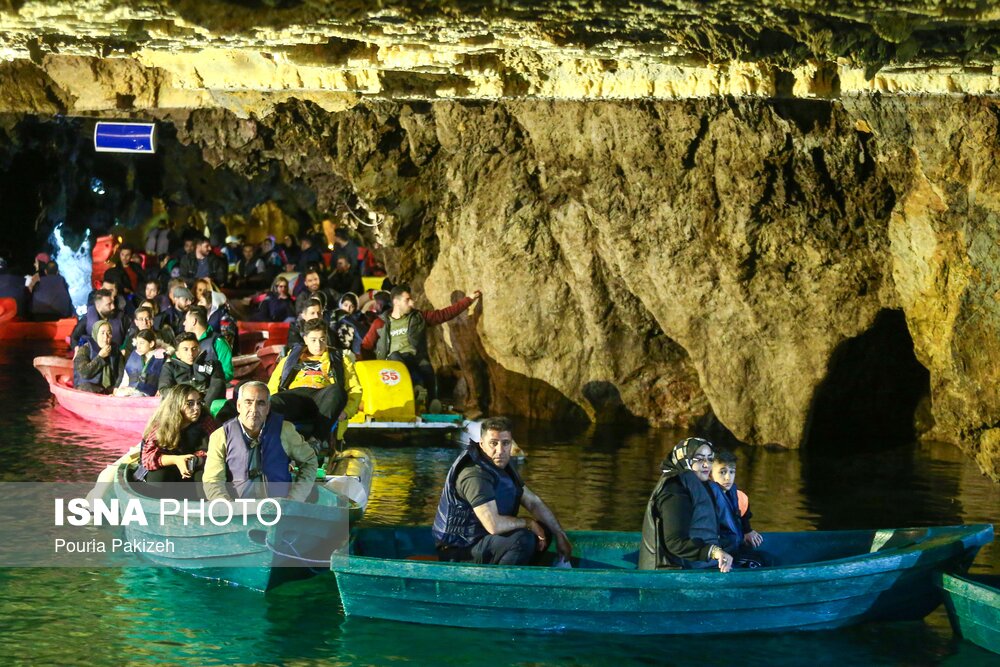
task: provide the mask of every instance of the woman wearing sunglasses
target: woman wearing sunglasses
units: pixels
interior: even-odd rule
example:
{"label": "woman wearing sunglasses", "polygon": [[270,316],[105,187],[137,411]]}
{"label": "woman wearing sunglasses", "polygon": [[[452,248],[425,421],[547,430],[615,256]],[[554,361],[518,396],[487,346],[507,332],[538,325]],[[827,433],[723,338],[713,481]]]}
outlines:
{"label": "woman wearing sunglasses", "polygon": [[201,393],[191,385],[182,383],[169,388],[146,426],[142,442],[141,465],[134,478],[151,483],[168,483],[186,481],[201,481],[209,436],[218,426],[208,413],[203,409]]}
{"label": "woman wearing sunglasses", "polygon": [[662,475],[649,500],[644,518],[639,559],[639,569],[690,569],[717,568],[722,572],[730,571],[734,558],[720,547],[718,520],[714,504],[704,484],[709,480],[714,459],[714,447],[709,441],[698,438],[687,438],[676,445],[667,459],[661,464]]}

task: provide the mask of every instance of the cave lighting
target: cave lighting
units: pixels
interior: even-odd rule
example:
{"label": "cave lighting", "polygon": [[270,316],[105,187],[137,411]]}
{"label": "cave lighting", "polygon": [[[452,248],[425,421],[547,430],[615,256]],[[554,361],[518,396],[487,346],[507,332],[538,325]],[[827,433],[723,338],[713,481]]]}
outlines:
{"label": "cave lighting", "polygon": [[83,315],[87,309],[87,300],[91,290],[92,260],[89,241],[90,229],[86,230],[84,238],[79,247],[75,250],[65,243],[61,229],[62,223],[57,224],[49,238],[49,242],[56,248],[52,258],[58,263],[60,273],[67,282],[72,302],[77,313]]}

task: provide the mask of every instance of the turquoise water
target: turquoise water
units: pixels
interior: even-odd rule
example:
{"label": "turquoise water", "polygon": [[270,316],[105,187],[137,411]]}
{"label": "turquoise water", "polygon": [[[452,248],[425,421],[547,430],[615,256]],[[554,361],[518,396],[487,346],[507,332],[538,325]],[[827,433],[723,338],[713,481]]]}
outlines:
{"label": "turquoise water", "polygon": [[[619,665],[624,664],[717,665],[987,665],[1000,663],[1000,658],[954,638],[942,610],[917,623],[874,624],[833,632],[742,637],[642,638],[571,634],[464,630],[343,618],[333,578],[328,575],[283,587],[266,596],[160,569],[0,569],[0,663],[115,665],[121,664],[442,665]],[[740,450],[739,484],[750,493],[758,530],[833,529],[994,521],[1000,504],[1000,493],[954,447],[913,445],[873,454],[814,454],[764,449]],[[521,471],[529,485],[552,506],[568,529],[637,530],[661,457],[683,433],[668,430],[626,431],[596,427],[576,432],[540,424],[519,424],[516,438],[529,455]],[[44,383],[29,363],[39,350],[0,349],[0,480],[90,480],[134,438],[95,428],[50,405]],[[374,524],[428,523],[434,514],[441,481],[456,451],[446,447],[379,449],[367,521]],[[973,571],[1000,572],[1000,551],[994,545],[982,551]]]}

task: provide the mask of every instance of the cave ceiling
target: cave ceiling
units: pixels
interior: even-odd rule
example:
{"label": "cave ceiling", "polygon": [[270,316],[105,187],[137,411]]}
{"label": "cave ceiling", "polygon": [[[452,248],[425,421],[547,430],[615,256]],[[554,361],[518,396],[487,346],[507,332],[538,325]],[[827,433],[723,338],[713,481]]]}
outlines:
{"label": "cave ceiling", "polygon": [[854,94],[995,94],[1000,92],[1000,5],[988,2],[817,2],[787,0],[756,2],[557,1],[553,2],[322,2],[318,0],[257,0],[253,2],[182,0],[66,0],[46,1],[0,0],[0,111],[36,113],[98,113],[129,110],[224,108],[243,116],[268,114],[278,103],[294,98],[311,101],[332,112],[350,107],[364,99],[674,99],[718,96],[833,98]]}

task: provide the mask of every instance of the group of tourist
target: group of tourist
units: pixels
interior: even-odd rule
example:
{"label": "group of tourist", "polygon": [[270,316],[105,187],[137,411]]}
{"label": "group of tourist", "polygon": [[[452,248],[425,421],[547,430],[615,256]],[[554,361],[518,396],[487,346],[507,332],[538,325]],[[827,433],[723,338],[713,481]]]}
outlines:
{"label": "group of tourist", "polygon": [[[199,495],[208,499],[280,497],[305,500],[317,469],[316,452],[282,413],[270,387],[259,381],[242,384],[237,397],[237,416],[219,426],[201,412],[200,394],[188,384],[171,388],[145,431],[139,477],[148,481],[200,481]],[[432,529],[440,561],[506,565],[538,564],[554,540],[557,557],[569,566],[574,547],[552,509],[524,483],[510,459],[514,443],[512,422],[503,416],[471,424],[468,447],[456,458],[445,478]],[[764,538],[750,526],[749,498],[736,487],[736,456],[700,438],[688,438],[678,444],[664,462],[662,474],[651,495],[644,518],[638,564],[639,569],[717,569],[721,571],[774,565],[772,557],[759,550]],[[310,352],[319,357],[318,325],[306,333]],[[348,399],[341,390],[327,399],[342,407]],[[531,516],[519,516],[523,508]]]}
{"label": "group of tourist", "polygon": [[[446,477],[432,529],[440,560],[491,564],[520,565],[535,563],[554,539],[558,556],[569,564],[573,549],[569,539],[551,509],[526,486],[510,463],[514,442],[511,420],[501,417],[484,420],[471,437],[470,445],[454,462]],[[750,526],[749,498],[736,487],[736,456],[729,451],[717,451],[708,440],[689,437],[677,445],[663,464],[662,476],[652,493],[645,514],[638,564],[640,569],[693,569],[716,568],[725,573],[734,567],[749,568],[773,565],[773,558],[759,550],[764,538]],[[518,516],[523,507],[532,517]]]}
{"label": "group of tourist", "polygon": [[[335,447],[361,402],[361,386],[353,366],[359,357],[400,361],[411,370],[418,407],[440,411],[426,338],[427,328],[453,319],[479,299],[479,291],[443,310],[415,310],[410,287],[396,284],[389,291],[360,289],[361,274],[377,266],[370,252],[351,241],[345,230],[337,230],[338,250],[325,259],[310,236],[297,243],[289,236],[281,247],[266,239],[260,256],[245,250],[243,260],[257,258],[277,274],[261,306],[289,321],[289,341],[268,382],[236,385],[236,399],[225,398],[233,379],[233,339],[225,335],[229,310],[218,283],[225,281],[226,248],[213,246],[205,236],[185,240],[180,257],[165,256],[152,263],[126,244],[118,249],[70,337],[74,352],[74,387],[82,391],[123,396],[158,396],[162,399],[148,426],[142,452],[142,478],[152,483],[200,478],[209,449],[205,440],[215,417],[227,424],[241,416],[241,396],[266,391],[270,423],[295,424],[301,439],[315,453]],[[293,291],[285,271],[301,268]],[[162,242],[162,227],[150,232],[150,245]],[[332,272],[325,272],[327,258],[333,260]]]}
{"label": "group of tourist", "polygon": [[167,295],[162,294],[159,279],[143,276],[138,265],[130,265],[131,248],[123,247],[119,253],[120,263],[106,273],[99,288],[91,293],[85,314],[81,316],[70,337],[74,352],[74,388],[87,392],[125,396],[153,396],[179,383],[188,383],[203,393],[207,405],[225,397],[226,383],[233,379],[233,338],[225,335],[228,313],[219,297],[225,298],[210,279],[197,278],[192,285],[198,293],[197,298],[182,278],[169,280]]}
{"label": "group of tourist", "polygon": [[[362,389],[354,366],[359,357],[403,362],[412,376],[417,402],[436,410],[436,383],[428,352],[427,329],[458,317],[482,295],[478,291],[441,310],[417,310],[408,285],[366,292],[360,282],[372,258],[338,228],[336,253],[325,259],[313,237],[266,239],[259,248],[226,236],[226,247],[214,247],[206,236],[186,240],[180,257],[165,257],[147,271],[130,246],[122,246],[71,336],[74,347],[74,387],[83,391],[129,396],[163,397],[145,430],[137,479],[152,483],[198,481],[205,498],[285,496],[302,500],[307,496],[324,444],[335,444],[361,403]],[[554,539],[559,556],[568,561],[573,547],[552,510],[524,484],[511,462],[512,424],[505,418],[485,419],[447,474],[432,529],[440,560],[519,565],[533,563]],[[735,487],[736,458],[700,438],[688,438],[677,445],[665,462],[646,509],[638,564],[641,569],[759,567],[771,564],[771,558],[759,549],[764,538],[751,528],[747,497]],[[267,383],[255,381],[240,384],[227,412],[218,412],[233,376],[233,343],[222,334],[228,313],[219,284],[249,286],[271,285],[258,301],[257,320],[290,322],[288,345]],[[13,291],[23,299],[42,293],[44,303],[66,305],[57,293],[66,287],[54,264],[41,254],[36,261],[37,275],[26,284],[10,281],[0,263],[0,296]],[[152,231],[149,242],[156,246],[161,240],[161,227]],[[293,288],[288,272],[299,274]],[[234,260],[231,276],[226,258]],[[518,516],[523,507],[531,517]]]}

